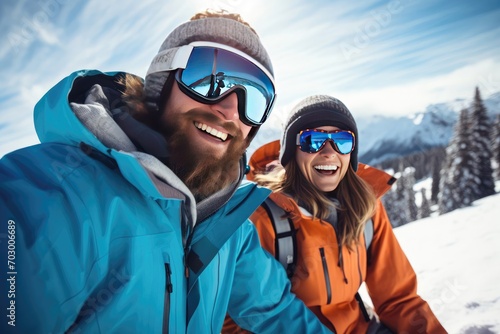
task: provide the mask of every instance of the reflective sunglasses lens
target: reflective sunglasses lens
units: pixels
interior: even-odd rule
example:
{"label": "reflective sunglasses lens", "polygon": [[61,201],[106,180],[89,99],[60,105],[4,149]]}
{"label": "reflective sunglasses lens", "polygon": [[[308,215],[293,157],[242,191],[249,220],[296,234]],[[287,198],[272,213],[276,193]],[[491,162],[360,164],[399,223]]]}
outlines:
{"label": "reflective sunglasses lens", "polygon": [[312,153],[316,152],[320,150],[323,144],[328,138],[325,133],[310,131],[303,131],[300,135],[300,146],[301,150],[305,152]]}
{"label": "reflective sunglasses lens", "polygon": [[349,154],[353,149],[354,139],[351,133],[347,132],[337,132],[339,133],[334,133],[330,134],[334,142],[337,147],[339,153],[344,154]]}
{"label": "reflective sunglasses lens", "polygon": [[320,150],[324,144],[328,139],[328,135],[325,133],[311,132],[310,138],[311,136],[311,142],[310,146],[314,153]]}
{"label": "reflective sunglasses lens", "polygon": [[266,74],[254,64],[242,57],[226,50],[207,47],[195,47],[191,54],[186,67],[181,73],[180,78],[181,83],[182,83],[200,96],[213,101],[223,95],[233,87],[239,87],[245,90],[245,111],[243,116],[249,121],[254,124],[261,124],[265,119],[269,111],[275,94],[273,84]]}
{"label": "reflective sunglasses lens", "polygon": [[353,149],[354,143],[354,139],[352,134],[348,132],[343,131],[334,133],[329,133],[309,130],[307,131],[303,131],[300,135],[300,149],[305,152],[311,153],[315,153],[322,149],[326,141],[330,139],[333,140],[336,151],[342,154],[349,154]]}

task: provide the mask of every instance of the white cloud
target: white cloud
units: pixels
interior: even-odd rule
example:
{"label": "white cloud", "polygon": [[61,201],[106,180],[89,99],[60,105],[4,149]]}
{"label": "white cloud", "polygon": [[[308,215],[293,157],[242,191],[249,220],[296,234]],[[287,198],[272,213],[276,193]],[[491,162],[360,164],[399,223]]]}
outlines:
{"label": "white cloud", "polygon": [[[345,102],[356,116],[381,115],[402,116],[425,110],[429,104],[452,101],[457,98],[464,98],[469,99],[473,97],[475,87],[485,88],[490,94],[497,91],[500,75],[500,63],[492,59],[487,59],[458,69],[443,75],[432,76],[406,84],[360,90],[340,91],[336,94],[338,98]],[[489,96],[484,93],[483,98]]]}

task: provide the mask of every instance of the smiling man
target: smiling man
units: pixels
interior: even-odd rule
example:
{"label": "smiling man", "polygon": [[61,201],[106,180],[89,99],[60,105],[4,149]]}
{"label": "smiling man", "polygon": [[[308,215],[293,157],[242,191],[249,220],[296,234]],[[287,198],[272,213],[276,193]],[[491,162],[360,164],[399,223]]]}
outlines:
{"label": "smiling man", "polygon": [[248,218],[270,192],[251,183],[241,184],[246,167],[245,150],[271,111],[276,95],[271,62],[256,33],[236,15],[225,13],[204,13],[181,25],[169,34],[154,58],[144,80],[126,73],[104,73],[92,70],[75,72],[54,86],[35,107],[35,125],[41,144],[9,153],[0,162],[0,235],[9,235],[9,243],[0,243],[1,252],[13,258],[9,271],[15,282],[16,294],[2,299],[2,308],[15,304],[13,319],[1,321],[1,333],[220,333],[226,311],[242,327],[257,333],[281,333],[291,328],[298,333],[320,333],[328,331],[290,290],[290,284],[283,269],[260,246],[258,235]]}
{"label": "smiling man", "polygon": [[243,123],[239,118],[238,107],[238,98],[235,92],[229,93],[226,97],[214,104],[208,105],[194,100],[180,90],[178,84],[172,86],[169,98],[162,111],[159,121],[154,123],[160,132],[164,133],[169,146],[170,155],[174,157],[183,157],[168,160],[166,164],[182,179],[198,199],[203,199],[237,179],[239,160],[243,155],[249,143],[248,133],[255,127]]}

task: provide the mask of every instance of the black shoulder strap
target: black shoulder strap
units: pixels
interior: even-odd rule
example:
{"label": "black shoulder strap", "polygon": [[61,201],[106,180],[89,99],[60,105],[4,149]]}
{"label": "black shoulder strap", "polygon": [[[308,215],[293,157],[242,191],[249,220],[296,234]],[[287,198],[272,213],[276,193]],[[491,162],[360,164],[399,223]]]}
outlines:
{"label": "black shoulder strap", "polygon": [[[367,254],[367,261],[370,262],[370,255],[369,248],[373,239],[374,229],[373,219],[371,218],[366,222],[364,230],[365,245]],[[355,297],[359,305],[365,321],[369,322],[370,321],[370,317],[368,313],[365,305],[359,293],[360,292],[356,292]]]}
{"label": "black shoulder strap", "polygon": [[295,270],[297,258],[296,254],[297,250],[296,239],[296,234],[292,220],[288,218],[285,211],[277,205],[268,197],[262,205],[270,217],[276,236],[275,241],[275,257],[285,268],[289,279],[293,276]]}

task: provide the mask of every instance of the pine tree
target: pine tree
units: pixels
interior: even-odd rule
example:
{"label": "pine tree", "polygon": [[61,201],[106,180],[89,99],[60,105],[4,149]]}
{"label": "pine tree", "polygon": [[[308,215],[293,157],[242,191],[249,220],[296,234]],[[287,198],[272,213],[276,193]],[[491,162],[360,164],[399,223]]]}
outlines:
{"label": "pine tree", "polygon": [[437,204],[438,202],[439,189],[440,179],[441,165],[441,161],[436,157],[433,161],[432,177],[431,194],[431,201],[433,204]]}
{"label": "pine tree", "polygon": [[404,217],[401,217],[401,202],[397,200],[396,191],[394,186],[382,197],[382,201],[386,210],[387,214],[392,226],[394,228],[404,224],[405,220]]}
{"label": "pine tree", "polygon": [[426,190],[427,189],[423,188],[421,190],[421,198],[422,196],[421,204],[419,209],[419,213],[418,218],[421,219],[429,217],[431,213],[431,210],[429,201],[427,198],[426,194]]}
{"label": "pine tree", "polygon": [[418,217],[418,208],[415,201],[415,193],[414,189],[415,181],[415,168],[411,167],[404,168],[403,161],[401,161],[399,167],[398,180],[396,184],[394,194],[390,195],[391,205],[391,216],[390,218],[393,223],[393,226],[400,226],[416,220]]}
{"label": "pine tree", "polygon": [[438,203],[439,205],[439,212],[442,214],[470,205],[475,198],[477,189],[477,178],[473,173],[476,158],[475,153],[471,148],[471,129],[468,111],[464,108],[460,114],[452,139],[446,151],[447,153],[446,162],[441,174],[441,182],[440,186],[441,192]]}
{"label": "pine tree", "polygon": [[492,132],[492,145],[493,163],[495,167],[494,170],[494,175],[496,180],[500,180],[500,114],[497,114],[495,121],[494,128]]}
{"label": "pine tree", "polygon": [[454,186],[452,182],[452,172],[451,170],[453,162],[458,151],[458,127],[462,118],[461,116],[458,122],[457,122],[454,134],[446,150],[446,158],[444,166],[441,170],[440,175],[440,183],[439,187],[440,191],[438,198],[438,210],[441,214],[449,212],[457,208],[457,206],[454,200],[453,195]]}
{"label": "pine tree", "polygon": [[405,198],[408,211],[408,222],[415,221],[418,217],[418,208],[416,204],[414,187],[416,182],[415,177],[415,168],[411,167],[407,167],[404,171],[403,181],[405,185],[404,188],[406,192]]}
{"label": "pine tree", "polygon": [[474,200],[488,196],[489,196],[495,193],[495,187],[493,179],[493,171],[491,165],[492,156],[491,145],[491,123],[488,118],[487,112],[480,95],[479,89],[476,87],[474,99],[472,104],[471,131],[471,144],[470,148],[476,156],[475,160],[475,167],[473,171],[475,178],[478,182]]}
{"label": "pine tree", "polygon": [[456,168],[454,171],[452,181],[455,185],[457,189],[457,193],[455,194],[455,198],[458,198],[458,207],[462,207],[469,206],[474,199],[474,195],[477,190],[477,185],[478,179],[473,173],[475,166],[477,155],[472,148],[471,137],[472,139],[470,114],[467,110],[463,110],[463,119],[460,126],[458,135],[459,137],[458,149],[456,162],[457,162]]}
{"label": "pine tree", "polygon": [[409,209],[407,205],[408,201],[407,197],[408,193],[406,189],[406,183],[404,179],[403,163],[400,163],[399,174],[400,175],[398,179],[395,190],[395,203],[397,207],[396,217],[395,219],[398,225],[399,226],[407,224],[410,220],[409,213]]}
{"label": "pine tree", "polygon": [[393,176],[398,180],[393,186],[390,191],[385,194],[382,199],[392,226],[397,227],[406,224],[408,221],[408,212],[406,203],[405,198],[404,186],[402,178],[402,173],[398,172]]}

